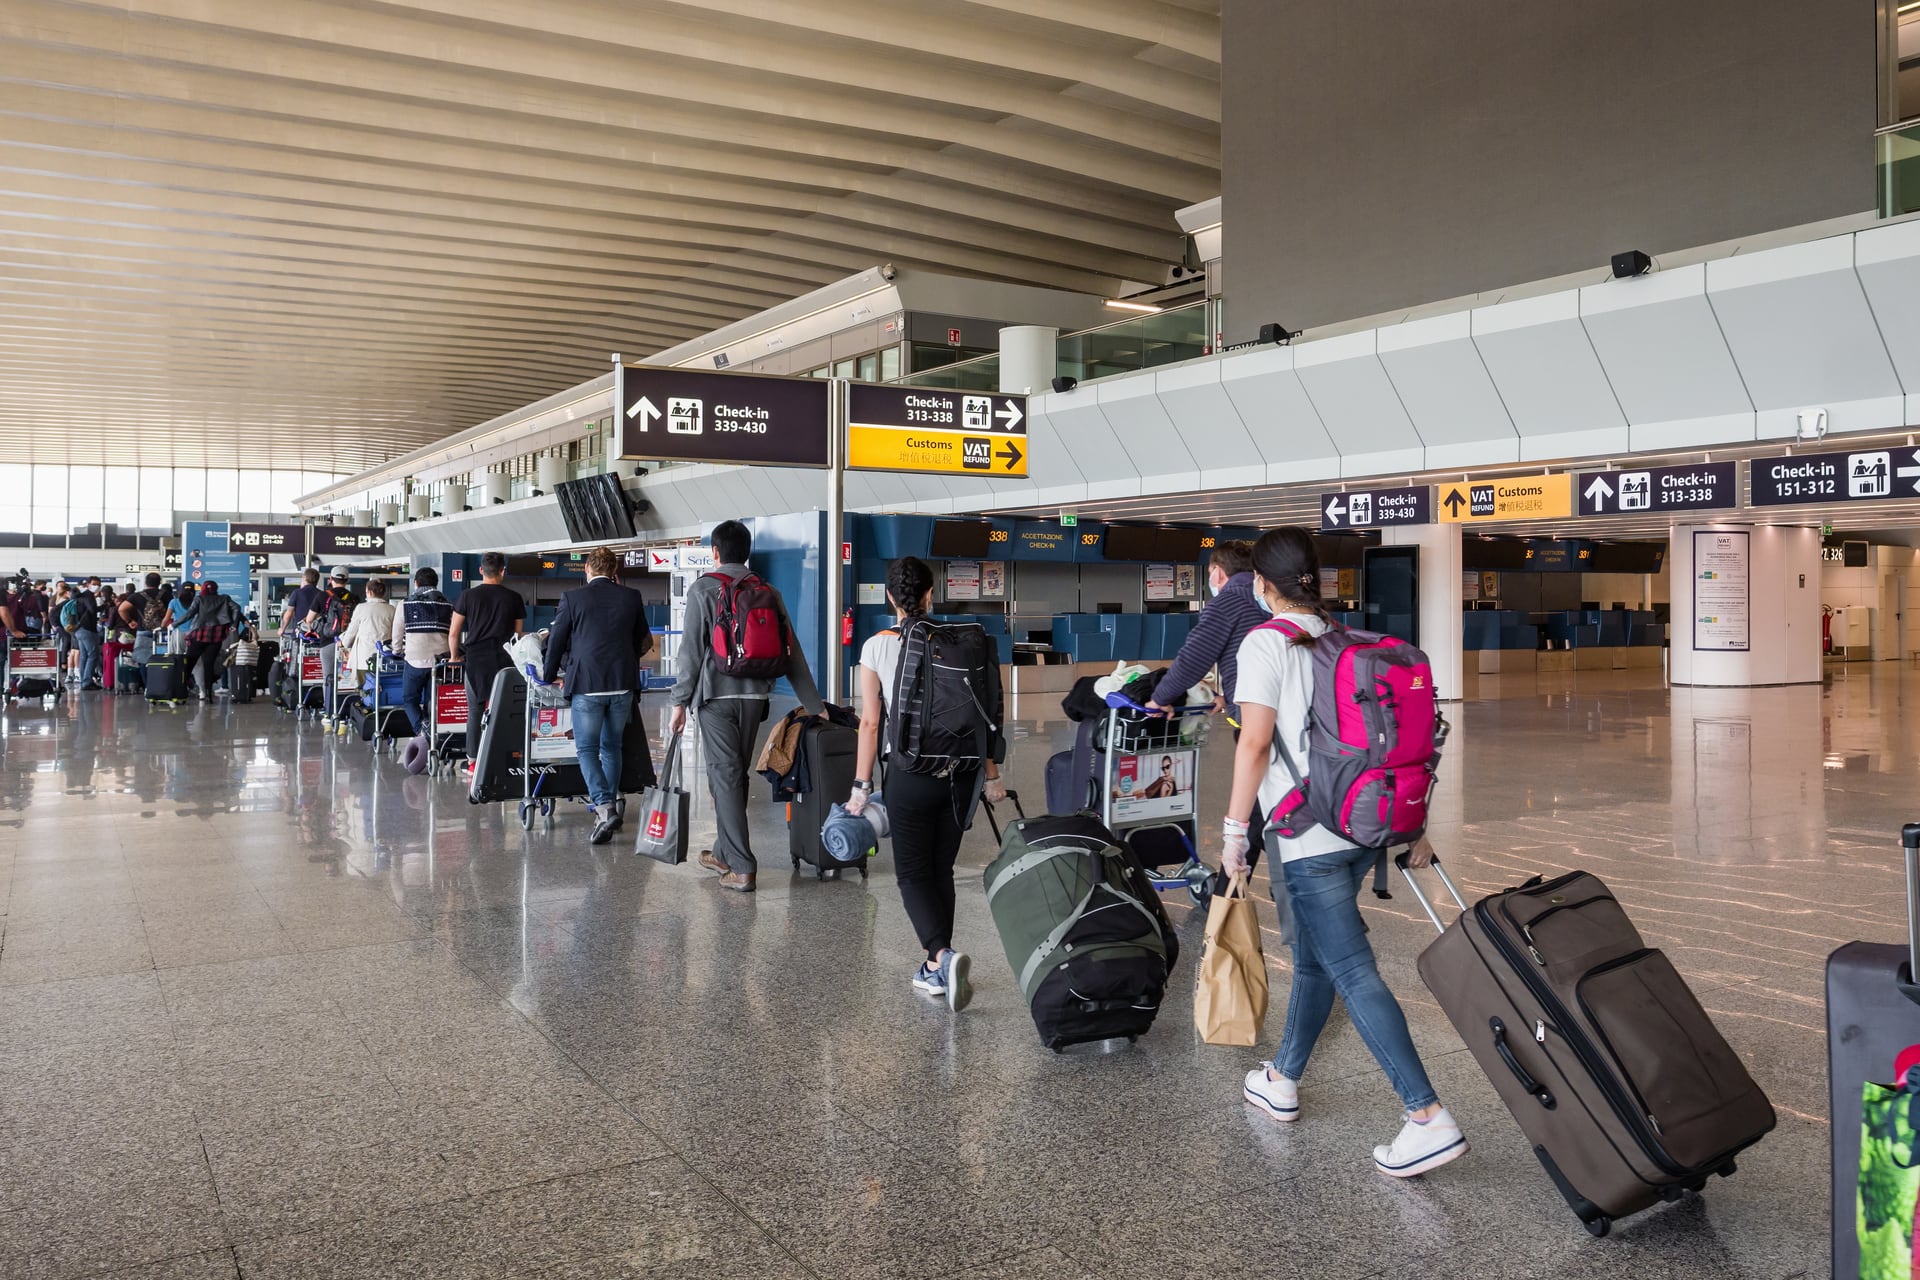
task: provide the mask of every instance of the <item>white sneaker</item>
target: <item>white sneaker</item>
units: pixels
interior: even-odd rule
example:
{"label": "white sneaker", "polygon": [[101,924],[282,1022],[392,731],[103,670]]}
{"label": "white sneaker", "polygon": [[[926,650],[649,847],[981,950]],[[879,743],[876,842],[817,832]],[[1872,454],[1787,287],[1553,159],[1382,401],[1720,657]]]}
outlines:
{"label": "white sneaker", "polygon": [[1271,1119],[1284,1124],[1299,1120],[1298,1087],[1296,1082],[1285,1077],[1273,1078],[1264,1064],[1247,1073],[1243,1091],[1246,1101]]}
{"label": "white sneaker", "polygon": [[970,1003],[973,993],[969,978],[970,957],[950,949],[941,965],[945,984],[945,994],[950,1010],[956,1012],[964,1010]]}
{"label": "white sneaker", "polygon": [[1375,1166],[1381,1173],[1398,1178],[1409,1178],[1437,1168],[1466,1154],[1468,1145],[1459,1127],[1446,1109],[1442,1108],[1424,1124],[1415,1122],[1409,1117],[1391,1146],[1377,1146],[1374,1151]]}

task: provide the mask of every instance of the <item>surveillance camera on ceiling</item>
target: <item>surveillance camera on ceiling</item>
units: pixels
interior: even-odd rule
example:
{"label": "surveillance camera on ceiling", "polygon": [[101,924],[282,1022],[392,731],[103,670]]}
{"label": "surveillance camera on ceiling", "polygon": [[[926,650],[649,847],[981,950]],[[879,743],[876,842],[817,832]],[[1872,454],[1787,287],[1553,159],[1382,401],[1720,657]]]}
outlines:
{"label": "surveillance camera on ceiling", "polygon": [[883,280],[891,282],[895,279],[897,273],[895,266],[891,263],[885,263],[880,268],[880,272],[882,276]]}

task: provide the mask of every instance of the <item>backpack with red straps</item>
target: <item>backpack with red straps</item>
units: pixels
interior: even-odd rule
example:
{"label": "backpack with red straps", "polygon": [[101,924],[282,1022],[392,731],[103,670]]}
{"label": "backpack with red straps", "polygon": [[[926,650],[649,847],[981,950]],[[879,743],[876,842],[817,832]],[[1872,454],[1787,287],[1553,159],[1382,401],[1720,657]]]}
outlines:
{"label": "backpack with red straps", "polygon": [[[1428,804],[1448,726],[1439,711],[1429,659],[1418,648],[1391,636],[1334,626],[1309,640],[1314,676],[1305,774],[1277,730],[1275,747],[1296,784],[1271,815],[1270,825],[1282,836],[1293,839],[1318,824],[1369,850],[1418,841],[1428,822]],[[1262,624],[1292,639],[1309,639],[1303,629],[1281,618]]]}
{"label": "backpack with red straps", "polygon": [[717,572],[706,574],[720,584],[715,606],[711,640],[716,672],[730,677],[749,679],[775,679],[788,674],[792,650],[791,637],[783,623],[778,593],[761,578],[750,572],[737,579]]}

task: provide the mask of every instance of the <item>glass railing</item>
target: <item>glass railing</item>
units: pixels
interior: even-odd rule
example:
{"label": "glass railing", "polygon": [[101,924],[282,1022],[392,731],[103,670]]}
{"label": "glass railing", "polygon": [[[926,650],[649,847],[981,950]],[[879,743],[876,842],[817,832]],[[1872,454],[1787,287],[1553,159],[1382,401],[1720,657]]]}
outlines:
{"label": "glass railing", "polygon": [[[1060,336],[1056,349],[1056,375],[1085,381],[1191,359],[1206,354],[1208,347],[1206,304],[1194,303],[1155,313],[1132,316],[1109,325]],[[916,373],[896,380],[895,385],[978,391],[998,391],[999,356],[995,354]]]}
{"label": "glass railing", "polygon": [[1903,125],[1884,129],[1877,138],[1876,180],[1879,192],[1879,211],[1882,217],[1893,217],[1920,211],[1920,121],[1909,121]]}

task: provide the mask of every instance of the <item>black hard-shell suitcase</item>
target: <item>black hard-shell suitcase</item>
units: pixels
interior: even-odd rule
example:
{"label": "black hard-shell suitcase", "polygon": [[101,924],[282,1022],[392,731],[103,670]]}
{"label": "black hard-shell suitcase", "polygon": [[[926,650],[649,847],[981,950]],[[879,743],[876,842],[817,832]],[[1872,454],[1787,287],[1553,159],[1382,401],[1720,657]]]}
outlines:
{"label": "black hard-shell suitcase", "polygon": [[1549,1178],[1592,1236],[1605,1236],[1616,1219],[1702,1191],[1710,1177],[1733,1175],[1737,1156],[1772,1130],[1777,1118],[1764,1093],[1662,951],[1649,947],[1601,880],[1582,870],[1496,892],[1468,907],[1438,861],[1432,866],[1461,911],[1454,923],[1444,926],[1401,855],[1395,860],[1441,937],[1419,955],[1417,970],[1523,1131]]}
{"label": "black hard-shell suitcase", "polygon": [[[826,853],[819,835],[833,804],[845,801],[850,793],[857,766],[858,730],[844,726],[815,722],[804,728],[800,749],[805,752],[811,790],[797,795],[788,804],[789,849],[796,870],[803,862],[816,868],[821,879],[831,872],[836,874],[842,865]],[[863,859],[858,868],[863,879],[869,874]]]}
{"label": "black hard-shell suitcase", "polygon": [[235,703],[251,703],[254,699],[257,686],[256,665],[233,665],[228,668],[229,674],[228,684],[231,701]]}
{"label": "black hard-shell suitcase", "polygon": [[[484,804],[519,800],[524,796],[524,748],[528,686],[526,680],[510,668],[497,671],[481,726],[480,739],[469,786],[469,803]],[[637,702],[623,736],[621,794],[639,793],[653,785],[656,779],[640,708]],[[558,798],[585,796],[585,780],[576,761],[542,765],[536,796]]]}
{"label": "black hard-shell suitcase", "polygon": [[1916,965],[1920,965],[1920,823],[1908,823],[1901,829],[1909,907],[1909,939],[1896,945],[1851,941],[1829,955],[1826,973],[1832,1152],[1832,1275],[1851,1278],[1860,1275],[1860,1249],[1856,1213],[1862,1137],[1863,1087],[1868,1083],[1892,1084],[1896,1056],[1911,1046],[1920,1045],[1920,985],[1915,982]]}
{"label": "black hard-shell suitcase", "polygon": [[184,654],[155,655],[147,664],[143,672],[144,693],[148,703],[174,703],[184,701],[188,695],[187,674]]}

